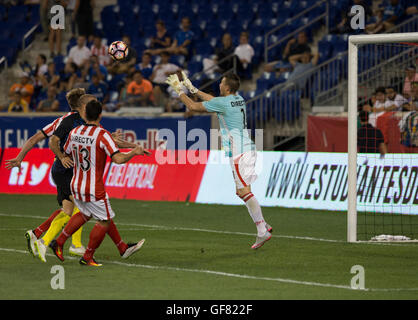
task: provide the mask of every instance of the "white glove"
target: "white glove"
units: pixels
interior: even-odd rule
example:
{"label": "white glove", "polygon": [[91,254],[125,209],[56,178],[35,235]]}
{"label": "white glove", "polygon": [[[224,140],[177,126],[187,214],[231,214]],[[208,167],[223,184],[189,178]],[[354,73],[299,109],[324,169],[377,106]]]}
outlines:
{"label": "white glove", "polygon": [[184,93],[181,87],[181,83],[177,75],[178,74],[173,74],[169,76],[168,76],[165,82],[174,89],[176,93],[180,96],[181,93]]}
{"label": "white glove", "polygon": [[185,72],[183,71],[181,71],[183,77],[183,81],[181,82],[188,90],[191,94],[195,94],[199,91],[198,90],[197,88],[193,86],[192,82],[188,78]]}

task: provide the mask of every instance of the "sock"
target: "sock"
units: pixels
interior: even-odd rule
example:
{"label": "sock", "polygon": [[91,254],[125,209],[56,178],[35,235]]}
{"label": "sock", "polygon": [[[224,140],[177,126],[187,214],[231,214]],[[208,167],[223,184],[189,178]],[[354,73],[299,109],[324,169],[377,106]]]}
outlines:
{"label": "sock", "polygon": [[70,217],[62,211],[56,217],[52,222],[47,232],[43,237],[42,239],[45,245],[48,246],[51,241],[59,234],[64,226],[70,219]]}
{"label": "sock", "polygon": [[[81,226],[77,231],[72,234],[72,242],[73,246],[77,248],[82,247],[81,237],[82,233],[82,231],[83,227]],[[80,212],[78,208],[76,206],[73,211],[73,215],[78,214],[76,213]]]}
{"label": "sock", "polygon": [[84,260],[88,261],[92,259],[95,251],[100,245],[102,242],[108,230],[108,226],[105,226],[98,223],[96,223],[92,230],[91,230],[89,238],[89,242],[83,257]]}
{"label": "sock", "polygon": [[258,236],[260,236],[264,235],[267,230],[265,224],[264,217],[263,217],[261,208],[257,200],[251,192],[250,192],[241,197],[245,203],[246,205],[250,215],[254,223],[256,224]]}
{"label": "sock", "polygon": [[49,229],[52,222],[55,218],[61,211],[63,209],[59,209],[55,211],[54,211],[48,219],[46,220],[39,226],[34,230],[33,231],[36,237],[39,238],[43,233]]}
{"label": "sock", "polygon": [[62,247],[67,239],[81,227],[85,223],[89,220],[90,220],[90,217],[85,216],[82,212],[78,212],[77,214],[73,215],[69,221],[68,222],[66,226],[57,239],[57,244]]}
{"label": "sock", "polygon": [[120,254],[122,255],[128,247],[126,243],[122,241],[119,232],[114,223],[113,219],[111,219],[110,222],[107,232],[110,237],[118,249]]}

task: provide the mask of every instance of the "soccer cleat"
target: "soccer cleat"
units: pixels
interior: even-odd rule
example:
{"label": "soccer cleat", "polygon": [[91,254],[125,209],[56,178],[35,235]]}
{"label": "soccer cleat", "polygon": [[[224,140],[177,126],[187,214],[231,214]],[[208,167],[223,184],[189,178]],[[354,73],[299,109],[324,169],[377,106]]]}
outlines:
{"label": "soccer cleat", "polygon": [[102,266],[102,264],[98,263],[93,259],[95,258],[93,258],[88,261],[87,261],[83,258],[82,257],[79,261],[80,264],[82,265],[98,267]]}
{"label": "soccer cleat", "polygon": [[55,255],[62,261],[64,261],[63,252],[63,248],[58,245],[56,241],[57,240],[53,240],[49,245],[49,246],[52,250]]}
{"label": "soccer cleat", "polygon": [[270,225],[266,223],[265,226],[268,232],[272,233],[273,229]]}
{"label": "soccer cleat", "polygon": [[71,256],[77,256],[82,257],[84,254],[86,250],[84,246],[78,247],[73,246],[75,245],[71,245],[69,249],[69,252]]}
{"label": "soccer cleat", "polygon": [[35,234],[34,234],[32,230],[27,230],[25,234],[25,237],[27,240],[28,251],[33,255],[34,258],[36,255],[36,248],[34,244],[37,240],[37,238]]}
{"label": "soccer cleat", "polygon": [[256,238],[256,242],[250,247],[253,249],[257,249],[261,247],[264,243],[271,239],[271,233],[267,231],[266,231],[264,235],[260,237],[261,236],[257,236]]}
{"label": "soccer cleat", "polygon": [[47,247],[45,245],[43,240],[41,239],[40,239],[35,242],[36,251],[37,249],[39,259],[43,262],[46,262],[46,253]]}
{"label": "soccer cleat", "polygon": [[124,259],[126,259],[141,248],[143,245],[145,241],[145,239],[141,239],[138,243],[127,243],[128,247],[125,251],[121,256]]}

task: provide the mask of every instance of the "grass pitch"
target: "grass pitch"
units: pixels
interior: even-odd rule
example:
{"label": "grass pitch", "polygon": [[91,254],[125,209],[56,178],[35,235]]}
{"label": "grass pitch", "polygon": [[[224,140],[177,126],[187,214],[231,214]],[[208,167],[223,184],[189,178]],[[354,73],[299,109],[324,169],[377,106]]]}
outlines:
{"label": "grass pitch", "polygon": [[[112,241],[107,236],[94,256],[104,265],[100,269],[80,266],[77,259],[68,257],[69,240],[65,245],[66,261],[62,263],[49,251],[46,264],[28,254],[24,237],[25,230],[36,228],[56,207],[55,196],[19,195],[0,195],[0,299],[243,299],[418,299],[418,244],[346,244],[346,214],[282,208],[263,208],[264,217],[274,228],[273,238],[257,251],[249,249],[255,238],[255,228],[244,206],[207,205],[169,202],[149,202],[111,199],[111,203],[116,215],[115,221],[124,240],[131,241],[146,238],[146,242],[141,250],[126,260],[122,260]],[[362,265],[365,271],[365,290],[352,290],[350,284],[353,276],[350,272],[353,265]],[[55,265],[63,265],[65,273],[65,289],[51,289],[51,280],[54,276],[50,269]],[[94,223],[89,222],[83,229],[83,244],[87,246],[89,233]]]}

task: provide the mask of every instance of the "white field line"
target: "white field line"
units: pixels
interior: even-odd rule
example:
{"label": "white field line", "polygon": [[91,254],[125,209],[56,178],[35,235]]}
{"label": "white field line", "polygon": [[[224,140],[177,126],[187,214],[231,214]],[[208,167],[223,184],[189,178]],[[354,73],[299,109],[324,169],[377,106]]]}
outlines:
{"label": "white field line", "polygon": [[[201,232],[223,234],[238,235],[255,237],[255,233],[249,233],[217,230],[197,228],[181,227],[172,227],[157,225],[142,224],[130,223],[123,223],[115,222],[116,225],[121,226],[148,228],[152,228],[162,230],[169,230],[188,231]],[[336,243],[347,243],[346,241],[340,240],[331,239],[319,238],[304,236],[281,235],[273,234],[272,237],[275,238],[281,238],[303,240]],[[413,243],[406,243],[398,244],[394,243],[372,242],[358,242],[353,244],[379,245],[400,246],[412,245],[417,246]],[[42,219],[46,219],[49,217],[41,216],[28,215],[14,214],[8,214],[0,213],[0,218],[1,216],[8,217],[25,218]]]}
{"label": "white field line", "polygon": [[[378,291],[389,292],[393,291],[397,292],[406,291],[418,291],[418,288],[376,288],[354,289],[349,286],[325,283],[321,283],[308,281],[302,281],[283,278],[261,277],[242,274],[238,274],[202,269],[194,269],[165,266],[161,266],[138,264],[109,260],[100,260],[106,263],[118,265],[126,267],[132,267],[156,270],[183,272],[199,273],[227,277],[244,279],[269,281],[292,284],[299,285],[319,287],[323,287],[359,291]],[[30,254],[27,251],[7,248],[0,248],[0,251],[24,254]],[[66,259],[71,260],[77,260],[80,258],[65,256]],[[47,253],[46,255],[50,257],[54,257],[54,255]]]}

